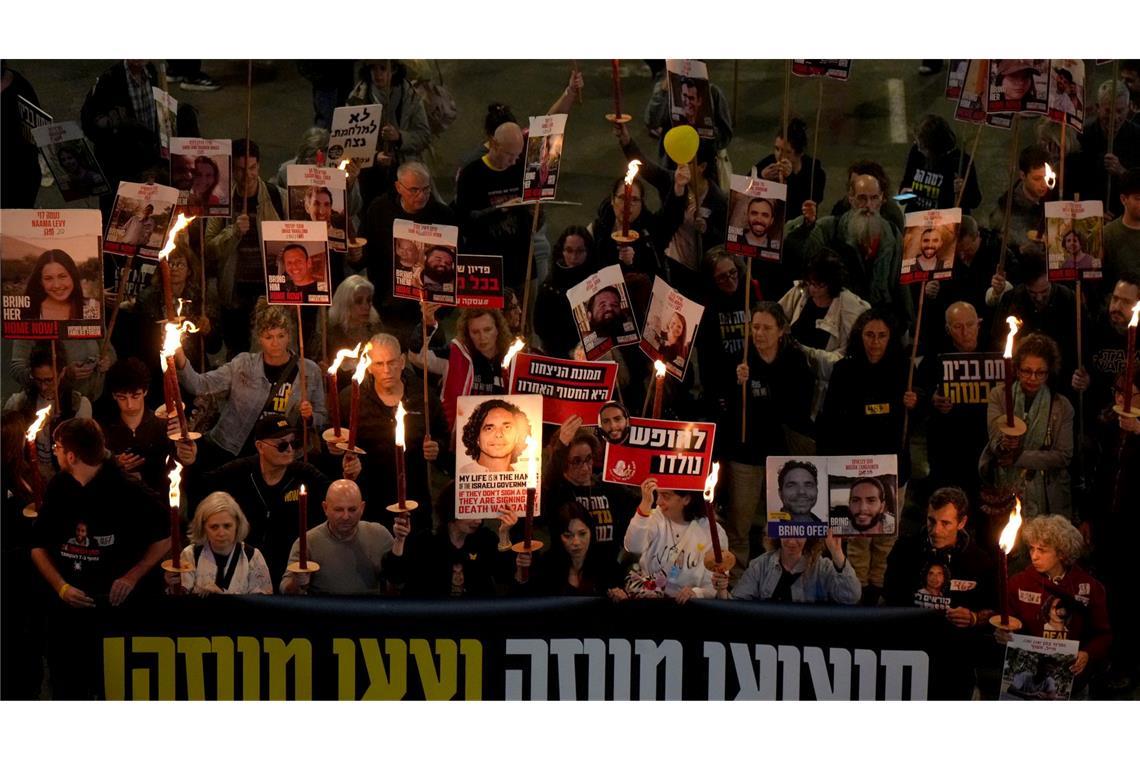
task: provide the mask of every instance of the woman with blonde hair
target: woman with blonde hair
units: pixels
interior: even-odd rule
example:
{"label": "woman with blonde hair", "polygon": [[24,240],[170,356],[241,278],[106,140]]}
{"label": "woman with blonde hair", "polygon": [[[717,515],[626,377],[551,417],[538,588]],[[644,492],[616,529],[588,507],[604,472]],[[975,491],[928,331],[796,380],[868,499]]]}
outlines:
{"label": "woman with blonde hair", "polygon": [[212,594],[272,594],[272,583],[265,559],[258,549],[243,543],[249,532],[249,523],[237,503],[227,492],[214,491],[199,504],[192,520],[188,536],[190,543],[184,548],[180,557],[181,565],[194,568],[190,573],[165,573],[168,590],[180,586],[201,596]]}

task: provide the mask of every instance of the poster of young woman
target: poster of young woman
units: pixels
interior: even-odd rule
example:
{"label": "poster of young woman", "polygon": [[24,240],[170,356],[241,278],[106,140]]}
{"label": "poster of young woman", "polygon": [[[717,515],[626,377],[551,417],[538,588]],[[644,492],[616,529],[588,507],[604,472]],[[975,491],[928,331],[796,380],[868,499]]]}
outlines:
{"label": "poster of young woman", "polygon": [[997,113],[1010,113],[1045,114],[1047,110],[1049,90],[1049,74],[1048,59],[990,59],[989,64],[989,80],[987,94],[987,112],[992,114]]}
{"label": "poster of young woman", "polygon": [[[455,472],[455,516],[462,519],[484,519],[497,517],[500,508],[507,507],[520,514],[526,511],[528,471],[533,467],[536,479],[534,514],[540,515],[542,409],[543,397],[538,395],[497,395],[493,396],[461,396],[457,401]],[[535,442],[528,447],[528,435]]]}
{"label": "poster of young woman", "polygon": [[327,224],[329,244],[334,250],[343,251],[345,247],[346,225],[346,174],[334,167],[295,164],[287,166],[288,205],[287,214],[289,219]]}
{"label": "poster of young woman", "polygon": [[181,192],[175,212],[191,216],[230,217],[231,189],[232,145],[229,139],[213,140],[194,138],[172,137],[170,141],[170,184]]}
{"label": "poster of young woman", "polygon": [[566,114],[550,114],[530,118],[526,154],[526,166],[523,179],[523,190],[522,199],[527,200],[549,200],[555,198],[567,116]]}
{"label": "poster of young woman", "polygon": [[653,360],[660,360],[665,364],[667,372],[676,379],[682,380],[686,372],[697,332],[705,307],[687,298],[666,283],[663,278],[657,277],[654,281],[646,316],[640,346],[643,352]]}
{"label": "poster of young woman", "polygon": [[961,208],[928,210],[906,214],[900,282],[906,284],[951,278],[956,249],[959,227],[961,223]]}
{"label": "poster of young woman", "polygon": [[1051,281],[1093,280],[1102,278],[1103,250],[1102,244],[1103,206],[1102,201],[1056,201],[1045,203],[1048,277]]}
{"label": "poster of young woman", "polygon": [[91,145],[76,122],[70,121],[49,124],[31,129],[36,144],[40,149],[65,201],[69,202],[110,192],[110,186],[94,155]]}
{"label": "poster of young woman", "polygon": [[6,339],[33,339],[44,340],[100,338],[103,334],[102,304],[101,215],[97,209],[62,210],[0,210],[0,281],[2,285],[2,336]]}
{"label": "poster of young woman", "polygon": [[785,184],[773,182],[750,176],[732,175],[728,212],[726,250],[731,253],[779,262],[781,257],[787,188]]}
{"label": "poster of young woman", "polygon": [[110,216],[104,240],[104,252],[112,254],[137,255],[149,259],[156,259],[158,251],[165,245],[167,233],[179,195],[178,189],[161,185],[121,182]]}
{"label": "poster of young woman", "polygon": [[267,299],[269,304],[312,306],[331,305],[331,278],[326,225],[322,223],[298,221],[262,221],[260,225],[266,275]]}

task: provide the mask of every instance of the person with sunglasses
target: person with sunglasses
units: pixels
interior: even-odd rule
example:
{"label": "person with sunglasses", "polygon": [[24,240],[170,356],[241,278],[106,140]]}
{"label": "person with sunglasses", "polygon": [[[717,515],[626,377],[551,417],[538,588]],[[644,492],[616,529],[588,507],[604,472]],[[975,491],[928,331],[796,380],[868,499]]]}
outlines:
{"label": "person with sunglasses", "polygon": [[[297,539],[299,492],[304,485],[309,499],[308,525],[314,527],[322,522],[320,510],[315,508],[324,497],[331,480],[316,467],[300,460],[301,435],[283,414],[269,414],[257,421],[252,435],[256,452],[253,456],[238,458],[211,472],[186,477],[183,481],[200,490],[191,494],[190,505],[199,504],[210,491],[225,491],[239,504],[250,525],[246,542],[262,551],[275,588],[283,575],[292,544]],[[187,518],[193,521],[194,515],[192,511]]]}
{"label": "person with sunglasses", "polygon": [[1072,519],[1072,506],[1069,467],[1074,451],[1073,425],[1074,411],[1071,401],[1050,386],[1060,366],[1060,350],[1053,339],[1041,333],[1031,333],[1019,341],[1014,353],[1015,380],[1013,388],[1014,415],[1026,422],[1027,430],[1023,436],[1015,437],[1001,433],[1007,419],[1004,393],[990,393],[987,412],[989,441],[981,456],[979,467],[983,482],[1000,487],[1013,487],[1020,495],[1024,517],[1028,519],[1037,515],[1058,514]]}

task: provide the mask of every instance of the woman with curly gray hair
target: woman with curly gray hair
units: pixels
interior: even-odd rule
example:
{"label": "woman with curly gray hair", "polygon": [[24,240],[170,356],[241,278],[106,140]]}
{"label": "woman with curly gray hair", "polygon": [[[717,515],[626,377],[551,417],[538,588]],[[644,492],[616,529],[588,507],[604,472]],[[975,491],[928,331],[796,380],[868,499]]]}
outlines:
{"label": "woman with curly gray hair", "polygon": [[202,596],[213,594],[272,594],[272,583],[264,557],[258,549],[243,543],[249,531],[249,524],[237,502],[227,493],[215,490],[199,504],[192,520],[189,532],[190,544],[184,548],[180,558],[181,565],[194,568],[190,573],[165,573],[169,589],[180,586]]}
{"label": "woman with curly gray hair", "polygon": [[[1048,638],[1075,640],[1080,642],[1079,654],[1070,669],[1077,677],[1074,686],[1074,695],[1087,684],[1089,677],[1105,666],[1112,638],[1104,586],[1076,563],[1084,549],[1084,541],[1078,529],[1066,518],[1059,515],[1042,515],[1027,521],[1021,531],[1021,541],[1028,550],[1031,565],[1009,579],[1007,600],[1011,614],[1024,623],[1020,633]],[[1067,616],[1049,616],[1058,603],[1068,612]],[[1008,641],[1008,634],[999,636],[999,641]]]}

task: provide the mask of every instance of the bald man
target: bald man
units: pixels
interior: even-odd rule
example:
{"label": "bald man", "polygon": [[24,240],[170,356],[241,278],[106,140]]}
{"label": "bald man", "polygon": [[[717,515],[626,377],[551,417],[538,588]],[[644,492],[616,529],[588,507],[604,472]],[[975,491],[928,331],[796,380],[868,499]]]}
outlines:
{"label": "bald man", "polygon": [[[379,594],[382,589],[382,568],[390,575],[404,553],[405,541],[410,531],[410,518],[406,515],[397,516],[394,526],[395,536],[379,523],[362,521],[365,504],[358,486],[352,480],[342,479],[331,483],[322,506],[327,520],[307,533],[307,558],[318,564],[320,569],[314,573],[286,572],[279,586],[283,594]],[[294,542],[289,558],[289,565],[299,561],[299,542]]]}
{"label": "bald man", "polygon": [[464,237],[463,249],[473,253],[501,254],[504,258],[505,285],[522,289],[529,249],[532,209],[526,206],[504,206],[508,201],[521,199],[525,163],[522,159],[525,149],[524,133],[517,123],[507,122],[497,128],[488,143],[488,152],[462,168],[457,178],[455,208]]}

